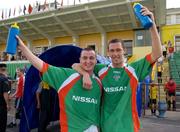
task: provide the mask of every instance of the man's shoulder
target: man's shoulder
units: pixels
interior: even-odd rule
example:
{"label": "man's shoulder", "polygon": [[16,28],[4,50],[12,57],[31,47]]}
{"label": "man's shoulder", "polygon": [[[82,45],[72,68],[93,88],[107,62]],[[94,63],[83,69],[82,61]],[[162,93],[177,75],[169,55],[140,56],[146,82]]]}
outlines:
{"label": "man's shoulder", "polygon": [[79,74],[76,70],[69,68],[65,68],[65,74],[66,72],[67,76],[71,76],[75,77],[76,75],[76,77],[80,76],[80,72]]}
{"label": "man's shoulder", "polygon": [[145,55],[145,56],[141,58],[136,60],[133,62],[127,65],[129,65],[133,67],[141,65],[139,64],[144,64],[145,60],[147,63],[148,61],[149,54]]}
{"label": "man's shoulder", "polygon": [[0,74],[0,82],[7,81],[8,81],[8,78],[6,77],[2,74]]}
{"label": "man's shoulder", "polygon": [[70,75],[76,76],[80,76],[80,73],[75,70],[70,68],[65,68],[67,69],[66,72]]}
{"label": "man's shoulder", "polygon": [[59,69],[60,69],[65,72],[70,73],[75,73],[76,71],[74,69],[65,67],[60,67],[52,66],[53,68],[58,70]]}
{"label": "man's shoulder", "polygon": [[70,68],[63,68],[65,71],[75,73],[76,71],[74,69]]}

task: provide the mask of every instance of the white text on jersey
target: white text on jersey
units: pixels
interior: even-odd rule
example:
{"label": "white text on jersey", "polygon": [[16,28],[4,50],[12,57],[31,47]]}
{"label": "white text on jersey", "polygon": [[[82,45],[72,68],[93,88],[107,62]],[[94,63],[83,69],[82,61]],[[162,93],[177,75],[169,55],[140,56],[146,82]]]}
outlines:
{"label": "white text on jersey", "polygon": [[97,104],[97,99],[92,98],[88,97],[77,96],[73,95],[72,98],[72,100],[79,102],[90,103]]}
{"label": "white text on jersey", "polygon": [[126,91],[127,87],[125,85],[124,87],[122,86],[118,87],[104,87],[104,90],[107,92],[121,92]]}

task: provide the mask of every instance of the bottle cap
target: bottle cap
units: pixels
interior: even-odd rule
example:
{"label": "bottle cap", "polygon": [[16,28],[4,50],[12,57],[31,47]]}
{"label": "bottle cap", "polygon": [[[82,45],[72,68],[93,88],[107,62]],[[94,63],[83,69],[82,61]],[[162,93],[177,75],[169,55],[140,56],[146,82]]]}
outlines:
{"label": "bottle cap", "polygon": [[19,30],[19,25],[18,27],[17,22],[16,22],[12,25],[11,26],[11,27],[18,28]]}
{"label": "bottle cap", "polygon": [[136,2],[133,4],[133,8],[137,5],[139,4],[141,7],[141,4]]}

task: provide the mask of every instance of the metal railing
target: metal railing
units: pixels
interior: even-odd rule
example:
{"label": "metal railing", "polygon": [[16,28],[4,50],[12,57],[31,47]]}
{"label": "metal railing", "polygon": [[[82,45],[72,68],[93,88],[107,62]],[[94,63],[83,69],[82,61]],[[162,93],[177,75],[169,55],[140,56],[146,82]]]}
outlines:
{"label": "metal railing", "polygon": [[[146,115],[146,110],[150,108],[150,89],[152,85],[152,84],[156,86],[157,88],[157,96],[156,101],[157,99],[156,107],[157,105],[156,109],[158,110],[158,102],[167,102],[168,95],[166,90],[165,88],[165,84],[163,83],[141,83],[142,91],[142,111],[141,115],[144,116]],[[180,96],[180,94],[177,94],[180,92],[177,92],[176,96]],[[180,85],[177,85],[177,87],[180,87]]]}

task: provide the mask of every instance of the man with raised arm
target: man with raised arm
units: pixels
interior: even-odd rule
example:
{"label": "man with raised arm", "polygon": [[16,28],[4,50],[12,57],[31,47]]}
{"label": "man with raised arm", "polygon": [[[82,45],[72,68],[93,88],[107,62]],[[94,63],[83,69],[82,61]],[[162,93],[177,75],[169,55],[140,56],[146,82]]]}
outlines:
{"label": "man with raised arm", "polygon": [[[103,64],[95,66],[95,73],[98,75],[102,82],[104,95],[103,97],[101,117],[101,126],[102,132],[138,132],[140,128],[140,125],[137,111],[136,100],[136,93],[138,82],[144,80],[145,77],[151,73],[152,66],[155,62],[162,54],[161,44],[160,40],[152,12],[151,12],[144,6],[141,11],[143,15],[147,15],[150,16],[153,22],[153,26],[149,30],[151,35],[152,41],[152,52],[141,59],[129,65],[125,63],[125,56],[124,58],[125,51],[124,46],[122,40],[115,39],[111,40],[108,44],[108,53],[111,58],[112,62],[110,65],[103,65]],[[83,69],[81,64],[74,64],[72,67],[76,70],[83,75],[83,80],[84,80],[83,84],[87,89],[91,89],[92,84],[88,74]]]}
{"label": "man with raised arm", "polygon": [[87,48],[82,50],[80,57],[80,65],[81,63],[83,69],[88,73],[92,81],[92,88],[91,90],[87,90],[82,87],[82,78],[79,73],[71,69],[65,68],[56,67],[48,64],[44,62],[39,58],[34,55],[24,44],[21,39],[17,36],[17,38],[19,42],[18,48],[22,51],[25,56],[32,64],[35,67],[42,73],[42,79],[45,83],[46,82],[58,92],[59,99],[60,113],[60,124],[61,132],[98,132],[98,130],[100,119],[100,112],[101,88],[101,84],[97,77],[93,74],[93,70],[96,63],[96,56],[95,52],[91,49]]}

